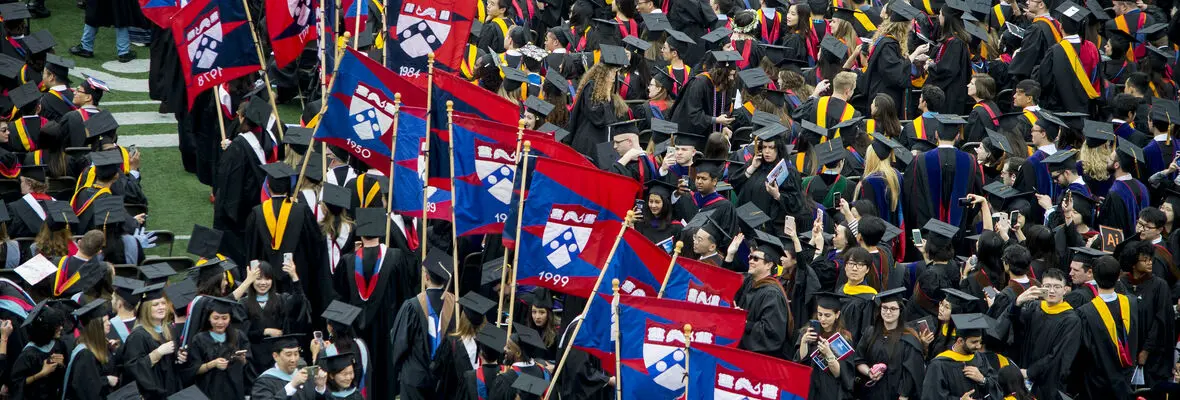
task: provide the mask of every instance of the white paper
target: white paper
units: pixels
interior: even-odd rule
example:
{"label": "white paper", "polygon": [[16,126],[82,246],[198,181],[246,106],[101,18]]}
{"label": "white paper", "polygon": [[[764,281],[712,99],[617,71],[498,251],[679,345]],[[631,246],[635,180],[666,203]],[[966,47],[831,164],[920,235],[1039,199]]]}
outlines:
{"label": "white paper", "polygon": [[40,253],[28,261],[14,269],[16,273],[31,285],[35,285],[45,278],[57,272],[57,267]]}

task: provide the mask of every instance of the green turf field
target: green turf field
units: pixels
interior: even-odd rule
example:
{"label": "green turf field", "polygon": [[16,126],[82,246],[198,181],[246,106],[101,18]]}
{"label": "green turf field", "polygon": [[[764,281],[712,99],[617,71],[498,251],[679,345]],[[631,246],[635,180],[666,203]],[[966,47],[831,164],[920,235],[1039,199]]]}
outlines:
{"label": "green turf field", "polygon": [[[76,61],[78,68],[72,72],[75,87],[79,79],[79,71],[94,70],[122,79],[127,90],[117,88],[103,97],[100,107],[113,112],[120,121],[126,116],[149,118],[145,123],[122,124],[118,132],[121,137],[144,135],[176,135],[176,126],[171,117],[157,114],[158,104],[150,101],[147,92],[147,60],[150,55],[147,47],[132,47],[140,59],[126,64],[117,63],[114,42],[114,29],[101,28],[95,42],[95,57],[90,59],[76,57],[68,53],[68,49],[79,42],[83,26],[84,11],[76,7],[74,0],[46,0],[52,14],[51,18],[30,20],[32,32],[48,29],[56,40],[56,54]],[[142,148],[142,184],[150,200],[148,228],[154,230],[168,230],[178,235],[189,235],[193,224],[212,225],[212,207],[209,201],[209,188],[198,181],[195,176],[184,171],[178,148],[172,147]],[[298,101],[278,107],[284,123],[298,123],[300,112]],[[186,255],[187,240],[177,240],[173,255]],[[149,255],[168,256],[168,246],[148,250]]]}

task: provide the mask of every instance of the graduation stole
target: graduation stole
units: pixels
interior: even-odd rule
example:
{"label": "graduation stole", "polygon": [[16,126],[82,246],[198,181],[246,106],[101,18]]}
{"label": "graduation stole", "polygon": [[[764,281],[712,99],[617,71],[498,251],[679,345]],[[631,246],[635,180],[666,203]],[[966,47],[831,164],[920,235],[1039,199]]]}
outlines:
{"label": "graduation stole", "polygon": [[678,95],[680,90],[687,81],[691,75],[692,68],[688,65],[684,65],[683,74],[679,77],[675,74],[672,65],[669,65],[665,67],[668,73],[673,79],[674,83],[672,89],[672,94]]}
{"label": "graduation stole", "polygon": [[360,202],[360,208],[368,207],[375,198],[379,192],[379,184],[375,184],[367,193],[364,190],[364,174],[358,174],[356,180],[357,191]]}
{"label": "graduation stole", "polygon": [[475,71],[476,69],[475,64],[478,52],[478,48],[474,45],[468,44],[463,61],[460,66],[464,78],[470,80],[476,80]]}
{"label": "graduation stole", "polygon": [[1002,27],[1005,25],[1006,19],[1002,8],[1000,4],[996,4],[993,8],[993,14],[997,20],[999,26]]}
{"label": "graduation stole", "polygon": [[1069,63],[1074,76],[1075,76],[1085,91],[1089,99],[1094,99],[1100,96],[1085,71],[1078,56],[1077,51],[1073,48],[1073,44],[1065,40],[1060,40],[1058,43],[1062,48]]}
{"label": "graduation stole", "polygon": [[924,140],[928,139],[925,129],[924,124],[924,117],[920,116],[917,118],[913,119],[912,124],[915,139]]}
{"label": "graduation stole", "polygon": [[985,103],[981,101],[981,102],[975,104],[972,108],[983,108],[990,118],[992,122],[993,126],[999,126],[998,118],[995,112],[991,108],[990,106]]}
{"label": "graduation stole", "polygon": [[265,371],[260,375],[265,376],[269,376],[281,380],[285,382],[290,382],[293,375],[285,373],[280,370],[276,366],[269,369]]}
{"label": "graduation stole", "polygon": [[1054,42],[1060,42],[1063,37],[1059,23],[1059,22],[1046,16],[1041,16],[1034,18],[1033,23],[1042,22],[1046,24],[1050,29],[1050,31],[1054,37]]}
{"label": "graduation stole", "polygon": [[518,18],[520,19],[522,23],[526,23],[535,16],[535,12],[534,5],[532,0],[522,0],[525,4],[528,11],[528,16],[524,15],[524,10],[520,6],[517,1],[512,2],[515,10],[516,10]]}
{"label": "graduation stole", "polygon": [[936,13],[933,8],[930,0],[921,0],[921,6],[923,11],[928,15],[935,15]]}
{"label": "graduation stole", "polygon": [[[824,96],[819,99],[817,105],[817,111],[816,124],[822,128],[828,128],[828,107],[831,96]],[[842,112],[837,123],[845,121],[852,118],[855,111],[852,107],[845,102],[843,111]],[[820,143],[825,143],[828,139],[825,135],[820,137]],[[839,129],[833,137],[833,139],[840,137],[840,132]]]}
{"label": "graduation stole", "polygon": [[877,27],[871,20],[863,10],[859,9],[855,9],[853,14],[856,19],[866,31],[871,32],[875,32],[877,29]]}
{"label": "graduation stole", "polygon": [[1135,41],[1134,45],[1129,47],[1126,54],[1126,60],[1133,62],[1137,60],[1137,54],[1141,54],[1145,55],[1146,48],[1144,43],[1145,35],[1139,32],[1143,27],[1145,23],[1146,13],[1140,12],[1136,27],[1136,31],[1133,35],[1127,23],[1125,14],[1117,16],[1114,20],[1117,29],[1134,37]]}
{"label": "graduation stole", "polygon": [[[778,41],[780,34],[781,24],[778,22],[782,21],[780,11],[775,10],[773,19],[768,20],[762,9],[758,9],[757,14],[761,27],[762,38],[768,43],[773,43]],[[768,31],[767,26],[773,21],[773,27]]]}
{"label": "graduation stole", "polygon": [[362,255],[363,247],[355,251],[354,274],[357,286],[358,294],[363,301],[368,301],[375,290],[384,259],[387,249],[384,244],[379,244],[379,256],[372,275],[367,278],[363,274]]}
{"label": "graduation stole", "polygon": [[[946,337],[950,335],[956,335],[956,330],[952,329],[949,328],[950,324],[945,322],[944,322],[940,324],[941,336]],[[949,333],[948,335],[948,331],[949,329]],[[959,353],[954,353],[957,354]]]}
{"label": "graduation stole", "polygon": [[[80,279],[80,273],[75,271],[72,275],[66,270],[69,265],[65,262],[70,256],[62,256],[57,265],[57,270],[55,274],[53,292],[55,296],[60,296]],[[66,278],[67,274],[70,277]]]}
{"label": "graduation stole", "polygon": [[[484,367],[482,365],[475,370],[476,375],[477,399],[483,400],[488,398],[488,392],[487,379]],[[506,372],[506,368],[502,366],[496,366],[497,370],[501,373]]]}
{"label": "graduation stole", "polygon": [[291,211],[294,202],[287,199],[282,200],[278,217],[276,218],[273,205],[274,199],[268,199],[261,204],[264,219],[271,237],[271,249],[278,251],[281,247]]}
{"label": "graduation stole", "polygon": [[[954,179],[949,198],[941,199],[942,190],[941,161],[937,151],[924,154],[927,177],[930,187],[929,193],[938,198],[937,204],[939,213],[937,219],[952,225],[959,225],[964,208],[952,201],[966,196],[969,174],[973,172],[973,168],[954,168]],[[959,151],[954,154],[956,166],[975,165],[969,154]]]}
{"label": "graduation stole", "polygon": [[[15,131],[22,147],[26,151],[36,151],[36,144],[33,138],[30,137],[26,124],[25,119],[21,118],[20,120],[14,121]],[[39,121],[41,117],[37,117]]]}
{"label": "graduation stole", "polygon": [[[69,107],[69,111],[77,110],[79,108],[72,101],[72,99],[68,99],[64,96],[58,91],[50,89],[47,92],[65,103]],[[85,116],[84,119],[85,122]]]}
{"label": "graduation stole", "polygon": [[21,171],[21,165],[18,161],[17,163],[10,167],[0,162],[0,176],[11,179],[14,179],[18,177]]}
{"label": "graduation stole", "polygon": [[622,37],[633,36],[639,36],[638,27],[636,21],[632,19],[624,21],[616,17],[614,20],[618,22],[618,29]]}
{"label": "graduation stole", "polygon": [[[583,51],[587,43],[589,31],[591,30],[591,26],[587,26],[583,31],[581,37],[580,37],[577,45],[570,51]],[[505,30],[506,33],[506,27]]]}
{"label": "graduation stole", "polygon": [[879,292],[871,286],[865,285],[853,285],[849,282],[846,282],[842,288],[843,294],[852,296],[866,294],[870,294],[875,295]]}
{"label": "graduation stole", "polygon": [[693,200],[696,205],[700,208],[706,207],[719,202],[725,199],[725,198],[716,192],[711,193],[707,195],[702,195],[698,192],[693,192]]}
{"label": "graduation stole", "polygon": [[1112,316],[1104,301],[1099,297],[1094,297],[1091,302],[1099,316],[1118,354],[1120,363],[1124,368],[1133,365],[1128,342],[1130,319],[1129,299],[1124,295],[1116,293],[1116,300],[1119,304],[1120,315],[1124,328],[1122,332],[1117,332],[1116,326]]}
{"label": "graduation stole", "polygon": [[416,296],[420,306],[423,310],[430,330],[431,356],[433,358],[443,338],[443,334],[447,331],[452,318],[454,300],[451,293],[443,291],[441,299],[443,303],[441,310],[441,315],[435,312],[430,305],[425,290]]}
{"label": "graduation stole", "polygon": [[508,38],[508,29],[507,24],[502,17],[496,17],[491,20],[491,22],[498,26],[503,35],[503,37]]}
{"label": "graduation stole", "polygon": [[[950,359],[954,361],[961,362],[965,363],[974,360],[975,354],[966,355],[956,352],[952,350],[945,350],[937,355],[936,358],[945,358]],[[944,334],[945,332],[945,325],[944,327]]]}
{"label": "graduation stole", "polygon": [[68,391],[70,381],[69,377],[73,366],[75,365],[74,361],[80,352],[87,349],[84,343],[77,342],[75,348],[71,352],[64,375],[62,391],[62,398],[64,399]]}
{"label": "graduation stole", "polygon": [[116,333],[119,337],[121,341],[125,342],[130,333],[125,323],[117,316],[110,318],[111,327]]}
{"label": "graduation stole", "polygon": [[78,206],[78,195],[82,193],[79,189],[71,199],[70,204],[76,214],[80,215],[88,209],[97,198],[104,194],[111,194],[111,189],[108,187],[102,187],[82,204]]}
{"label": "graduation stole", "polygon": [[1055,315],[1073,309],[1068,302],[1062,301],[1055,305],[1049,305],[1047,301],[1040,301],[1040,309],[1045,313],[1051,315]]}
{"label": "graduation stole", "polygon": [[749,59],[753,42],[752,40],[744,40],[744,45],[740,52],[741,56],[741,60],[736,61],[736,65],[741,69],[746,69],[750,63]]}

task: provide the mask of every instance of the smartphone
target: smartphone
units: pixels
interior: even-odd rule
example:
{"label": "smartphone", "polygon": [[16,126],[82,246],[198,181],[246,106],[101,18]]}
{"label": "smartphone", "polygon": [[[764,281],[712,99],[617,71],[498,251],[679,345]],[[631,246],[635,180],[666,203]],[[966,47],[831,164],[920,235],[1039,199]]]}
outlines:
{"label": "smartphone", "polygon": [[821,325],[819,321],[817,320],[810,320],[809,323],[813,331],[814,331],[818,334],[821,330]]}
{"label": "smartphone", "polygon": [[283,263],[285,264],[294,262],[293,261],[293,253],[287,252],[283,254]]}
{"label": "smartphone", "polygon": [[919,331],[924,332],[930,331],[929,323],[926,319],[922,319],[917,322],[918,328],[919,326]]}
{"label": "smartphone", "polygon": [[787,216],[786,218],[785,227],[793,227],[791,228],[797,227],[796,223],[795,218],[794,216]]}
{"label": "smartphone", "polygon": [[642,199],[636,199],[634,205],[634,210],[635,210],[637,214],[642,214],[646,205],[646,201]]}
{"label": "smartphone", "polygon": [[314,340],[319,342],[323,342],[323,340],[322,331],[315,331],[314,330],[313,335]]}
{"label": "smartphone", "polygon": [[994,287],[990,286],[983,288],[984,291],[989,297],[996,298],[999,293]]}
{"label": "smartphone", "polygon": [[912,229],[911,231],[911,235],[915,244],[920,244],[924,241],[922,237],[922,234],[920,229]]}
{"label": "smartphone", "polygon": [[313,378],[317,375],[319,367],[317,366],[309,366],[305,368],[309,378]]}
{"label": "smartphone", "polygon": [[842,192],[838,191],[836,192],[834,192],[833,197],[834,201],[838,204],[840,199],[842,199]]}
{"label": "smartphone", "polygon": [[237,356],[242,356],[246,354],[247,352],[247,350],[237,350],[239,351],[235,351],[234,355]]}
{"label": "smartphone", "polygon": [[1018,210],[1014,210],[1009,213],[1009,218],[1014,224],[1018,219],[1020,215],[1020,211]]}
{"label": "smartphone", "polygon": [[958,199],[958,204],[961,206],[968,206],[972,203],[971,202],[970,198],[966,197]]}
{"label": "smartphone", "polygon": [[127,147],[128,156],[132,156],[138,153],[137,145],[134,145],[134,144]]}
{"label": "smartphone", "polygon": [[250,263],[250,267],[255,268],[259,268],[260,264],[261,263],[257,260],[251,260]]}

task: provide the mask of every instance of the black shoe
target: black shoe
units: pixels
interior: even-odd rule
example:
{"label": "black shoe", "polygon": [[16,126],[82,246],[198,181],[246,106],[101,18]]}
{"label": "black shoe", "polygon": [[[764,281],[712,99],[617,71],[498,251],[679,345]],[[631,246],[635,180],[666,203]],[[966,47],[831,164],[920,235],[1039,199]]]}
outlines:
{"label": "black shoe", "polygon": [[118,60],[120,63],[124,63],[129,62],[135,59],[136,59],[137,55],[134,51],[129,51],[129,52],[122,54],[118,56]]}
{"label": "black shoe", "polygon": [[93,58],[95,54],[91,51],[83,49],[79,44],[70,48],[69,51],[72,55],[85,58]]}

